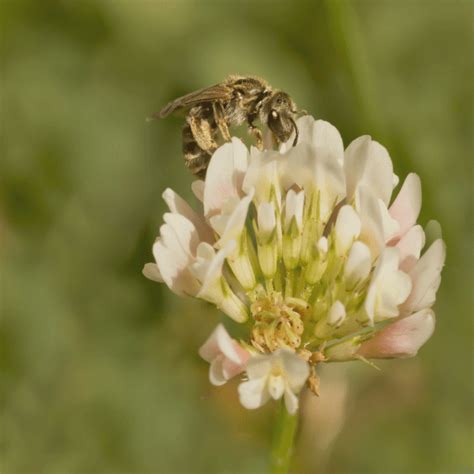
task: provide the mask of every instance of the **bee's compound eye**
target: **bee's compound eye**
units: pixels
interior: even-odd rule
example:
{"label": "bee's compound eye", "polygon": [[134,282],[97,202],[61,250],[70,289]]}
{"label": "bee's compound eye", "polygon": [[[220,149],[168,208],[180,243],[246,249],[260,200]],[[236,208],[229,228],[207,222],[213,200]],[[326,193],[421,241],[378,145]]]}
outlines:
{"label": "bee's compound eye", "polygon": [[274,110],[272,110],[271,114],[273,119],[277,119],[278,117],[278,113]]}

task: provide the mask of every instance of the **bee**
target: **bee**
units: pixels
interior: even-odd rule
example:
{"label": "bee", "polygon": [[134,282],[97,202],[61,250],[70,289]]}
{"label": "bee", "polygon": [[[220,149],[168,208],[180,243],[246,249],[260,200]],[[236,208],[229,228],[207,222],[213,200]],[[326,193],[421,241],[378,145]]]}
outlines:
{"label": "bee", "polygon": [[184,160],[187,168],[196,176],[204,179],[211,156],[222,141],[231,141],[229,127],[242,125],[246,123],[250,134],[255,138],[257,147],[263,150],[263,136],[261,130],[254,124],[258,119],[262,125],[268,127],[276,144],[286,142],[295,131],[294,146],[298,141],[298,131],[295,120],[298,113],[295,103],[287,93],[279,90],[275,90],[264,80],[259,77],[231,75],[223,82],[210,87],[201,89],[171,101],[158,112],[150,118],[163,118],[178,110],[183,109],[187,111],[185,124],[182,131]]}

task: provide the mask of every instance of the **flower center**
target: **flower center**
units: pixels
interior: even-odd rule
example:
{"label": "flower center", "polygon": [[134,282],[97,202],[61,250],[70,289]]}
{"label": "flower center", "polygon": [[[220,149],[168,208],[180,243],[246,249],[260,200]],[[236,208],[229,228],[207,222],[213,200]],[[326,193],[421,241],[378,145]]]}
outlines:
{"label": "flower center", "polygon": [[301,340],[304,329],[303,319],[308,315],[309,307],[305,301],[294,298],[284,298],[280,292],[272,291],[254,302],[251,306],[251,312],[255,322],[251,335],[251,342],[254,347],[263,352],[272,352],[277,349],[282,347],[296,350],[301,344]]}

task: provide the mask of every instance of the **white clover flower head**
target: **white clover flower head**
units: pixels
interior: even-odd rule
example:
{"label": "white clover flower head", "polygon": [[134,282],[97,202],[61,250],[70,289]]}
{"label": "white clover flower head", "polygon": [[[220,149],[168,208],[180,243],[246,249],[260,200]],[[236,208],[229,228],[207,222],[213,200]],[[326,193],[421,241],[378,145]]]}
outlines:
{"label": "white clover flower head", "polygon": [[[435,322],[433,309],[445,259],[445,246],[439,234],[428,244],[424,229],[416,223],[421,207],[421,182],[416,174],[409,174],[392,203],[392,192],[398,181],[387,149],[367,136],[356,139],[344,150],[340,132],[327,122],[307,116],[298,119],[299,143],[293,147],[293,137],[278,150],[249,150],[237,137],[219,148],[210,161],[205,181],[195,181],[192,189],[204,208],[200,213],[169,189],[162,195],[171,211],[164,216],[165,222],[153,247],[154,263],[146,264],[142,273],[150,279],[163,282],[176,294],[196,297],[211,302],[234,320],[248,326],[248,338],[237,342],[230,337],[222,326],[218,327],[199,352],[210,364],[211,383],[220,384],[244,371],[247,377],[239,387],[240,400],[246,408],[256,408],[270,399],[284,398],[288,411],[294,412],[298,405],[298,394],[305,383],[317,394],[316,364],[344,360],[412,357],[433,333]],[[430,223],[430,235],[439,231],[439,225]]]}

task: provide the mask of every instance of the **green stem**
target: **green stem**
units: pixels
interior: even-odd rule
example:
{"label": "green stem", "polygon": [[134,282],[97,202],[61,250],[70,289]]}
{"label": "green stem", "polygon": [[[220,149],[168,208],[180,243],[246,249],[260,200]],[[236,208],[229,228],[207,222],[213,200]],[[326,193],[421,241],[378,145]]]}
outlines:
{"label": "green stem", "polygon": [[348,0],[324,0],[331,37],[339,53],[344,60],[347,73],[352,83],[354,94],[357,100],[364,128],[372,129],[372,134],[376,135],[386,143],[387,135],[378,105],[377,97],[370,62],[361,27],[356,14],[356,3]]}
{"label": "green stem", "polygon": [[282,399],[276,421],[271,456],[271,461],[270,474],[285,474],[289,472],[294,442],[298,421],[298,414],[292,415],[289,414],[286,408],[283,400]]}

